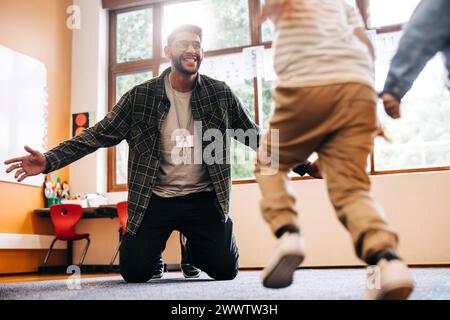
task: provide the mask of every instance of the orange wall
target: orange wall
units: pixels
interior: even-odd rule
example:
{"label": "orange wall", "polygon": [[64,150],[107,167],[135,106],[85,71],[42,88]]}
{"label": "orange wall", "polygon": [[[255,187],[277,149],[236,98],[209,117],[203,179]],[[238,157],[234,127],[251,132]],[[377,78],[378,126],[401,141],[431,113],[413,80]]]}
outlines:
{"label": "orange wall", "polygon": [[[46,65],[48,74],[49,109],[48,140],[48,148],[53,147],[69,137],[71,73],[72,32],[66,27],[66,10],[73,0],[0,0],[0,44],[14,50],[39,60]],[[52,234],[53,229],[49,221],[33,217],[32,210],[44,206],[42,188],[22,185],[12,183],[0,182],[0,233],[41,234]],[[45,250],[0,250],[0,273],[27,272],[35,271],[45,253]],[[67,180],[69,176],[68,167],[56,173],[63,180]],[[20,262],[20,267],[14,268],[14,261]],[[6,159],[0,158],[1,164]],[[1,171],[6,168],[2,164]]]}

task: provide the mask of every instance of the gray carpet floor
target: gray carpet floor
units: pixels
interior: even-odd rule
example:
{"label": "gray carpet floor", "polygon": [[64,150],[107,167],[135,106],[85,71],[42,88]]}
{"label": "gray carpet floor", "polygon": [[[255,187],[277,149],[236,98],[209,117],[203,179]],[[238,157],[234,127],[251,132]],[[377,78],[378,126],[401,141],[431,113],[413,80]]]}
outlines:
{"label": "gray carpet floor", "polygon": [[[230,300],[301,300],[305,299],[318,300],[322,299],[341,300],[351,300],[360,299],[364,291],[367,281],[365,269],[301,269],[295,272],[294,282],[290,287],[282,289],[267,289],[262,286],[259,278],[260,272],[254,271],[241,271],[236,279],[232,281],[213,281],[206,275],[202,273],[200,278],[187,280],[178,272],[165,273],[163,278],[158,280],[152,280],[144,284],[126,284],[121,277],[82,278],[77,289],[77,282],[62,280],[7,284],[0,284],[0,300],[34,300],[38,299],[67,300],[127,299],[138,300]],[[411,300],[450,300],[450,268],[415,268],[411,270],[416,286],[415,290],[411,296]]]}

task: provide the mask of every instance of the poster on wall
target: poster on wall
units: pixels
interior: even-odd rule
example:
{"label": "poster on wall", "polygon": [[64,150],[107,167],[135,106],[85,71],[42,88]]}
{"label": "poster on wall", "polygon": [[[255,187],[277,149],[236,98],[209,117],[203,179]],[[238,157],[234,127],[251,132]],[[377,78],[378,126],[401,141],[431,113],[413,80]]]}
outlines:
{"label": "poster on wall", "polygon": [[[44,153],[47,147],[48,107],[47,76],[47,70],[43,63],[35,59],[0,45],[0,159],[1,163],[10,158],[26,155],[24,148],[25,144]],[[39,175],[23,180],[21,184],[37,186],[43,186],[44,175]],[[7,174],[4,164],[0,171],[0,181],[15,182],[14,174]]]}

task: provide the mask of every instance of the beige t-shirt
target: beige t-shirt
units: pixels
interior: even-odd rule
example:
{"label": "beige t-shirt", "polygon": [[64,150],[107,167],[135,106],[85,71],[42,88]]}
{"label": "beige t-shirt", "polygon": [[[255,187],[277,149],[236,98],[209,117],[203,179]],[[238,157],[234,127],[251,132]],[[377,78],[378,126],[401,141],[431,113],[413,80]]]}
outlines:
{"label": "beige t-shirt", "polygon": [[294,0],[294,7],[292,19],[280,20],[276,26],[276,31],[274,45],[274,68],[278,77],[277,85],[283,87],[300,87],[332,84],[350,82],[355,82],[373,85],[374,79],[373,64],[371,60],[368,48],[354,34],[355,28],[364,27],[361,17],[351,5],[347,4],[345,0]]}
{"label": "beige t-shirt", "polygon": [[[206,167],[201,162],[202,142],[199,134],[194,135],[194,122],[190,105],[191,92],[184,93],[173,90],[168,75],[165,79],[165,87],[166,93],[170,102],[170,107],[166,118],[161,129],[162,157],[156,183],[153,192],[159,196],[164,197],[170,197],[181,196],[193,193],[213,190],[213,185]],[[186,129],[183,135],[189,135],[194,136],[193,142],[193,146],[180,147],[176,141],[176,136],[182,136],[180,129]]]}

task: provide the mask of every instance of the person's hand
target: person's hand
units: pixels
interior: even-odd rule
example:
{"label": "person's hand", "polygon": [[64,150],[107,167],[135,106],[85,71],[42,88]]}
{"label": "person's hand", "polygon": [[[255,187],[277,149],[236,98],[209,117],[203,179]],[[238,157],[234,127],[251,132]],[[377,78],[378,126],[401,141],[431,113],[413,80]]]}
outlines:
{"label": "person's hand", "polygon": [[377,128],[375,134],[376,137],[380,137],[384,139],[386,141],[390,143],[392,143],[392,139],[387,135],[379,118],[377,118]]}
{"label": "person's hand", "polygon": [[390,117],[394,119],[398,119],[401,117],[400,112],[400,102],[397,98],[392,95],[388,93],[384,93],[381,97],[383,101],[384,107],[386,112]]}
{"label": "person's hand", "polygon": [[266,0],[265,4],[264,4],[260,18],[260,22],[262,23],[269,18],[276,25],[279,20],[283,18],[284,19],[290,19],[293,13],[294,9],[294,0]]}
{"label": "person's hand", "polygon": [[5,161],[4,163],[5,165],[14,164],[7,168],[6,172],[9,173],[16,170],[14,178],[19,182],[30,176],[34,176],[39,174],[45,171],[46,167],[46,161],[45,157],[40,151],[34,150],[27,146],[23,148],[30,154],[22,157],[13,158]]}
{"label": "person's hand", "polygon": [[392,139],[386,135],[385,131],[384,131],[383,127],[379,126],[378,126],[376,130],[375,136],[383,138],[386,141],[390,143],[392,142]]}
{"label": "person's hand", "polygon": [[319,165],[319,161],[318,159],[312,163],[309,168],[307,172],[306,173],[312,177],[316,178],[317,179],[323,179],[323,177],[320,170]]}

